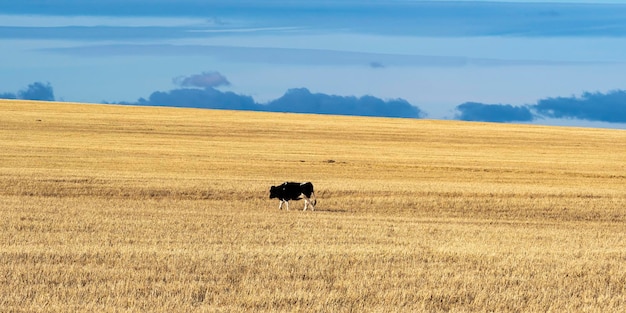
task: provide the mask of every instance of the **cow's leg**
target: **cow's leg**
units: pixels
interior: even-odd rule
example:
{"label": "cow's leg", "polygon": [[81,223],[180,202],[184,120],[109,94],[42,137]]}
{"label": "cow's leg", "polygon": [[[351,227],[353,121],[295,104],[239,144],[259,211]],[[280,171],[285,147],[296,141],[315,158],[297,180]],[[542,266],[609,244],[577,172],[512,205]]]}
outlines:
{"label": "cow's leg", "polygon": [[279,203],[279,210],[282,210],[283,200],[280,200]]}
{"label": "cow's leg", "polygon": [[313,209],[312,207],[313,212],[315,210],[315,206],[317,202],[316,199],[315,193],[313,191],[312,193],[312,200],[313,198],[312,204],[311,202]]}
{"label": "cow's leg", "polygon": [[312,211],[316,210],[310,198],[303,195],[304,201],[304,210],[302,211],[306,211],[307,207],[310,206]]}
{"label": "cow's leg", "polygon": [[286,210],[289,210],[289,204],[288,200],[285,200],[286,208]]}
{"label": "cow's leg", "polygon": [[305,209],[306,211],[307,204],[311,207],[311,211],[314,211],[315,209],[315,207],[313,203],[310,198],[305,197]]}

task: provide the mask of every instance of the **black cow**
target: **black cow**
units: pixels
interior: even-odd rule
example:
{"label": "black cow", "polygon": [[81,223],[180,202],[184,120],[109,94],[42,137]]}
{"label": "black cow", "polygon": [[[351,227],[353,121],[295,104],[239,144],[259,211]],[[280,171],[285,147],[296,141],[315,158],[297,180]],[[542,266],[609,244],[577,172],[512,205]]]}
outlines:
{"label": "black cow", "polygon": [[[315,209],[316,199],[312,182],[297,183],[299,182],[286,182],[278,186],[271,186],[270,191],[270,199],[274,198],[278,198],[280,201],[279,209],[283,210],[282,209],[283,202],[287,205],[286,209],[289,210],[289,200],[300,200],[302,196],[305,202],[304,207],[304,212],[307,208],[307,205],[310,204],[313,212]],[[313,201],[311,201],[311,197],[313,197]]]}

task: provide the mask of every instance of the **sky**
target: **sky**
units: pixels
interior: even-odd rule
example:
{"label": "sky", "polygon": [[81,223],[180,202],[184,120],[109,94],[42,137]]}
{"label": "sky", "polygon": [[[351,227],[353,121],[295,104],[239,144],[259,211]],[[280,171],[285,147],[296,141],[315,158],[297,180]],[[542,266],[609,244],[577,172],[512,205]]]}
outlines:
{"label": "sky", "polygon": [[0,95],[18,98],[43,92],[42,100],[53,93],[54,100],[95,103],[118,103],[277,111],[503,122],[613,128],[626,129],[626,12],[626,1],[485,1],[327,0],[314,1],[190,0],[22,0],[0,2]]}

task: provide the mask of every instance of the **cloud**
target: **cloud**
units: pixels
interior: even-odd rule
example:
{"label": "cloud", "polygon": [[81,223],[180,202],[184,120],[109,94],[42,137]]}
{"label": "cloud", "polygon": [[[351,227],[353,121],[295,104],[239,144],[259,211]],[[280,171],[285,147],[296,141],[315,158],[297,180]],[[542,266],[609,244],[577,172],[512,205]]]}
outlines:
{"label": "cloud", "polygon": [[573,119],[598,122],[619,123],[626,123],[626,90],[616,90],[606,93],[594,92],[596,93],[585,92],[580,96],[548,98],[539,100],[536,104],[521,106],[514,106],[507,104],[487,104],[472,102],[466,102],[456,107],[457,114],[456,119],[468,121],[509,122],[529,122],[540,118]]}
{"label": "cloud", "polygon": [[374,61],[373,61],[369,63],[369,66],[372,68],[383,68],[386,66],[380,62]]}
{"label": "cloud", "polygon": [[591,121],[598,121],[614,123],[622,123],[626,122],[626,91],[622,90],[615,90],[605,94],[597,92],[595,93],[586,92],[580,97],[573,96],[569,98],[565,97],[549,98],[538,101],[533,107],[540,115],[551,118],[564,118],[577,119]]}
{"label": "cloud", "polygon": [[147,99],[142,98],[133,103],[125,102],[121,104],[134,104],[152,106],[190,107],[195,108],[218,109],[303,113],[349,115],[418,118],[427,115],[417,107],[402,99],[383,100],[373,96],[364,96],[360,97],[331,95],[320,93],[312,93],[306,88],[289,89],[282,97],[264,104],[256,103],[252,97],[229,92],[224,92],[211,87],[207,87],[203,89],[195,88],[184,88],[167,91],[155,91]]}
{"label": "cloud", "polygon": [[526,122],[533,121],[535,118],[528,106],[514,106],[506,104],[487,104],[472,102],[466,102],[456,107],[456,110],[459,112],[455,118],[466,121],[502,122]]}
{"label": "cloud", "polygon": [[226,78],[218,72],[212,71],[214,72],[205,72],[198,74],[187,76],[181,76],[173,79],[174,83],[182,87],[192,87],[205,88],[212,87],[227,86],[231,84]]}
{"label": "cloud", "polygon": [[51,101],[55,101],[53,89],[49,83],[36,82],[29,85],[24,89],[17,92],[17,94],[8,92],[0,93],[0,99],[15,99],[30,100]]}
{"label": "cloud", "polygon": [[17,99],[17,95],[15,93],[5,92],[4,93],[0,93],[0,99]]}
{"label": "cloud", "polygon": [[19,99],[30,100],[54,101],[54,95],[52,86],[48,83],[45,84],[41,82],[36,82],[31,84],[24,90],[18,91],[18,95]]}
{"label": "cloud", "polygon": [[173,82],[183,88],[171,90],[167,92],[160,91],[156,91],[151,94],[148,99],[141,98],[136,103],[142,105],[160,106],[183,107],[218,109],[248,110],[259,110],[260,106],[256,103],[252,97],[236,94],[232,92],[224,92],[214,89],[217,87],[231,85],[225,76],[216,71],[205,71],[200,74],[196,74],[185,76],[180,76],[173,79]]}
{"label": "cloud", "polygon": [[348,115],[371,116],[396,117],[418,118],[426,116],[419,108],[402,99],[384,100],[371,96],[364,96],[360,97],[329,95],[321,93],[311,93],[307,88],[290,89],[281,97],[268,103],[264,106],[264,110],[276,112],[285,112],[308,113]]}
{"label": "cloud", "polygon": [[136,104],[154,106],[187,107],[197,108],[216,109],[249,110],[259,110],[260,106],[250,97],[236,94],[232,92],[223,92],[211,87],[203,89],[189,88],[177,89],[166,92],[158,91],[152,93],[148,99],[140,98]]}

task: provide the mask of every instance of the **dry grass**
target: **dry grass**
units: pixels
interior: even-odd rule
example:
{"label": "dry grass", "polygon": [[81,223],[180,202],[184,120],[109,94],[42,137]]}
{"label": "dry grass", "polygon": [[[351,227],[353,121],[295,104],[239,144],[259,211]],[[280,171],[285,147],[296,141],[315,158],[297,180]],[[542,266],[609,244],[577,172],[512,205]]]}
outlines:
{"label": "dry grass", "polygon": [[[566,311],[613,312],[626,308],[626,136],[625,131],[396,119],[347,117],[4,101],[0,103],[0,308],[7,312],[206,311],[374,311],[379,312]],[[278,202],[267,199],[269,186],[287,180],[314,182],[319,203],[317,212],[278,211]],[[291,208],[302,208],[303,203],[292,203]]]}

